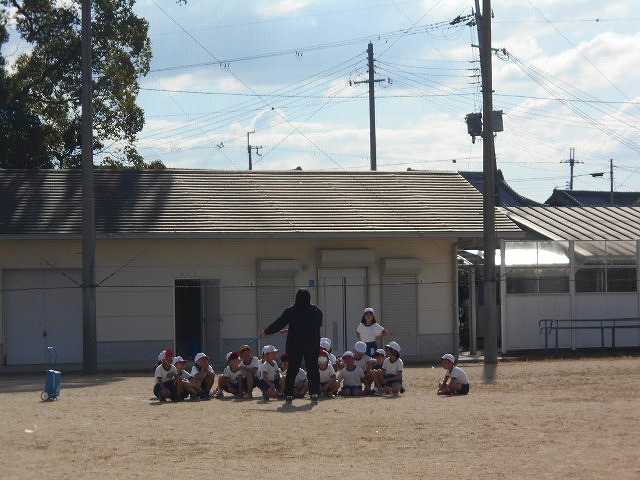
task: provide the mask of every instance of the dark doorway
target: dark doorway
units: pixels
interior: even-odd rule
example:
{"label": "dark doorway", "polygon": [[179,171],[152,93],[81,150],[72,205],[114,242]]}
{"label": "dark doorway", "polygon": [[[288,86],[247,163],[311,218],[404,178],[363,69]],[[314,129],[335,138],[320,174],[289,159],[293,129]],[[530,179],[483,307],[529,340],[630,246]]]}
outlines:
{"label": "dark doorway", "polygon": [[200,280],[187,279],[189,280],[175,280],[175,323],[176,355],[181,355],[186,359],[193,360],[195,354],[201,351],[202,346],[201,307],[202,303],[201,298],[201,284]]}

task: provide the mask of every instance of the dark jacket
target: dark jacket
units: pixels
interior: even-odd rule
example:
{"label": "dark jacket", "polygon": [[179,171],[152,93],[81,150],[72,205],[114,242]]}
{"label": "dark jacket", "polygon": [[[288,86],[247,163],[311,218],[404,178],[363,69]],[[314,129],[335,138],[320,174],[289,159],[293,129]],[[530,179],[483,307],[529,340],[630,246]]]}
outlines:
{"label": "dark jacket", "polygon": [[266,334],[270,335],[279,331],[288,325],[288,333],[286,343],[286,348],[287,352],[300,351],[314,351],[319,349],[320,335],[320,329],[322,325],[322,312],[317,306],[310,304],[310,293],[306,290],[299,290],[294,305],[286,309],[277,320],[276,320],[264,330]]}

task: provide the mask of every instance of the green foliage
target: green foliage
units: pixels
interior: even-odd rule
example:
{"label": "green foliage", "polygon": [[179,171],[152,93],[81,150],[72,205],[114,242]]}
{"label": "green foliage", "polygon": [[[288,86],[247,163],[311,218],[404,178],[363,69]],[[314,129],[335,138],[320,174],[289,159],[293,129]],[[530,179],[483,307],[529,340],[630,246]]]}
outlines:
{"label": "green foliage", "polygon": [[[14,160],[23,159],[24,167],[31,168],[54,166],[61,168],[75,168],[81,166],[81,0],[1,0],[3,25],[11,19],[16,31],[29,46],[29,50],[18,57],[9,71],[3,63],[0,88],[5,88],[7,103],[1,106],[8,109],[0,124],[0,141],[10,146]],[[135,150],[134,142],[144,123],[144,112],[135,104],[139,89],[138,78],[148,73],[151,53],[147,21],[133,14],[134,0],[92,0],[92,52],[94,152],[100,153],[106,145],[120,145],[107,161],[119,162],[124,166],[145,165]],[[19,138],[11,138],[11,128],[20,130]],[[0,40],[0,47],[6,39],[5,34]],[[15,166],[15,162],[5,163]]]}
{"label": "green foliage", "polygon": [[137,153],[134,148],[125,145],[124,150],[124,160],[121,158],[117,158],[110,155],[107,155],[100,164],[98,168],[113,169],[163,169],[167,167],[159,160],[155,160],[145,164],[143,157]]}

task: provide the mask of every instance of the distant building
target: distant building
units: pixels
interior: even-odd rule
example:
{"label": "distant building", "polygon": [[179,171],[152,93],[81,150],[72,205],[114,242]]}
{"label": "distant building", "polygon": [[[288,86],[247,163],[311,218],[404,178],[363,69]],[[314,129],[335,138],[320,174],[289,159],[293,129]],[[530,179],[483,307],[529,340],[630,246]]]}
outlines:
{"label": "distant building", "polygon": [[540,349],[545,347],[544,320],[562,328],[558,330],[547,330],[547,342],[553,349],[557,338],[558,348],[583,348],[606,346],[640,347],[640,260],[640,208],[636,207],[547,207],[507,208],[505,214],[531,236],[531,241],[502,241],[500,267],[502,352],[527,349]]}
{"label": "distant building", "polygon": [[[519,194],[509,186],[505,179],[501,170],[497,170],[495,178],[496,184],[496,206],[503,207],[526,207],[541,206],[542,204],[527,198]],[[483,172],[467,171],[461,171],[458,173],[462,176],[483,195],[485,191],[484,184],[484,176]]]}
{"label": "distant building", "polygon": [[559,207],[623,207],[640,206],[640,192],[623,192],[571,190],[566,190],[554,189],[552,194],[544,203],[550,206]]}

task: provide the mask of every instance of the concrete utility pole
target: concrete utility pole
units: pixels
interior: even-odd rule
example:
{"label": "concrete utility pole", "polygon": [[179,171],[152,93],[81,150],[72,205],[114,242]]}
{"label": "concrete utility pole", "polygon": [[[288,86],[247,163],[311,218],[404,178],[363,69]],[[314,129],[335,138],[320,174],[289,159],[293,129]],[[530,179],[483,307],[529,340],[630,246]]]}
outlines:
{"label": "concrete utility pole", "polygon": [[483,167],[485,191],[483,199],[483,243],[484,255],[483,306],[481,313],[484,320],[484,378],[486,382],[494,382],[497,366],[497,349],[498,325],[496,295],[495,254],[496,244],[495,217],[495,150],[493,132],[492,71],[491,28],[491,9],[490,0],[483,0],[482,16],[479,7],[479,0],[475,0],[480,56],[483,102],[483,128],[482,132],[483,146]]}
{"label": "concrete utility pole", "polygon": [[575,149],[574,147],[570,147],[570,155],[568,160],[560,162],[563,163],[569,163],[570,165],[570,173],[569,190],[572,191],[573,189],[574,171],[574,167],[576,163],[583,163],[581,162],[577,162],[575,159]]}
{"label": "concrete utility pole", "polygon": [[613,167],[613,159],[610,159],[610,205],[614,207],[614,179],[613,174],[614,176]]}
{"label": "concrete utility pole", "polygon": [[250,143],[250,137],[249,137],[251,133],[255,133],[255,131],[249,131],[251,132],[247,132],[247,147],[249,163],[249,170],[252,170],[252,150],[255,149],[257,155],[261,156],[258,152],[259,149],[264,148],[261,146],[251,146]]}
{"label": "concrete utility pole", "polygon": [[376,135],[375,120],[375,103],[374,86],[375,82],[374,75],[374,69],[373,46],[371,42],[370,42],[367,49],[368,57],[368,72],[369,76],[368,80],[369,86],[369,101],[370,123],[370,154],[371,170],[374,171],[377,169]]}
{"label": "concrete utility pole", "polygon": [[81,126],[82,188],[83,221],[82,232],[82,287],[83,337],[83,368],[85,373],[95,373],[97,369],[96,292],[95,253],[95,214],[94,191],[93,158],[92,101],[92,90],[91,47],[92,40],[91,23],[91,0],[82,0],[81,9],[81,71],[82,81],[81,104]]}
{"label": "concrete utility pole", "polygon": [[385,79],[375,79],[373,50],[373,46],[371,42],[369,42],[367,50],[368,56],[368,80],[364,81],[354,81],[353,84],[368,83],[369,87],[369,106],[370,128],[370,154],[371,170],[374,171],[377,169],[376,138],[375,113],[375,101],[374,86],[376,82],[383,82]]}

